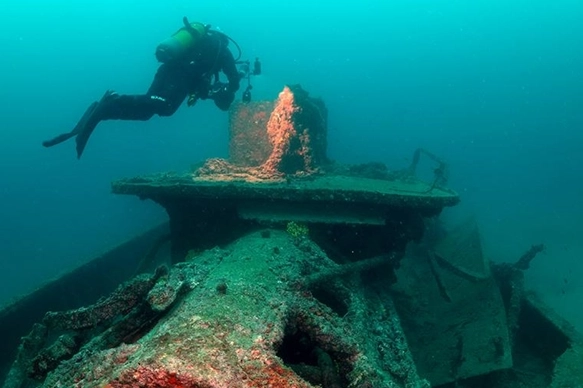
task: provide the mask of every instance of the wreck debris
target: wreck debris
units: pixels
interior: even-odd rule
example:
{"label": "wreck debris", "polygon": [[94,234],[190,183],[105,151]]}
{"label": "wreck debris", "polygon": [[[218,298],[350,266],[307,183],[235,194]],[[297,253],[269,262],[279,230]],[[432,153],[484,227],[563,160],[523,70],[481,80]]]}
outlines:
{"label": "wreck debris", "polygon": [[[120,284],[134,276],[140,259],[145,256],[151,242],[168,231],[167,223],[152,228],[125,241],[121,242],[110,250],[100,254],[86,263],[45,284],[11,303],[0,310],[0,331],[1,335],[0,368],[0,381],[3,381],[17,357],[17,351],[23,338],[27,338],[33,327],[39,325],[47,311],[66,311],[93,304],[102,296],[111,294]],[[31,352],[30,347],[34,341],[30,340],[26,348]],[[44,343],[39,340],[41,347],[36,352],[40,350]]]}
{"label": "wreck debris", "polygon": [[[158,249],[170,238],[174,266],[159,268],[153,275],[141,274],[90,307],[50,313],[23,339],[5,387],[154,387],[255,388],[427,388],[475,387],[476,381],[493,388],[515,380],[530,388],[548,386],[551,382],[567,386],[574,381],[565,377],[579,360],[576,336],[523,289],[522,273],[543,246],[533,246],[516,264],[493,268],[482,254],[477,225],[473,219],[446,235],[433,235],[437,242],[422,246],[423,255],[404,257],[408,242],[421,240],[427,226],[426,220],[459,201],[457,194],[446,188],[447,164],[423,148],[416,150],[411,167],[405,172],[390,172],[384,164],[372,163],[348,167],[330,164],[325,153],[327,113],[324,104],[297,87],[285,87],[275,103],[239,104],[231,115],[230,159],[209,159],[191,175],[164,174],[115,182],[113,191],[154,200],[168,210],[171,233],[158,238],[138,272],[151,265]],[[422,183],[413,176],[422,153],[437,163],[432,184]],[[531,360],[542,372],[529,368]]]}
{"label": "wreck debris", "polygon": [[39,351],[37,355],[33,358],[30,366],[27,372],[32,379],[41,380],[45,378],[48,372],[55,369],[61,362],[70,358],[76,353],[80,345],[80,337],[74,334],[62,334],[49,346]]}
{"label": "wreck debris", "polygon": [[[418,377],[395,311],[390,302],[385,299],[387,288],[379,283],[378,290],[363,287],[359,274],[334,280],[347,291],[346,314],[338,315],[334,308],[333,295],[324,298],[322,292],[313,294],[300,283],[305,265],[332,269],[338,267],[314,244],[305,240],[303,251],[287,232],[271,230],[268,234],[258,231],[238,240],[219,252],[215,249],[201,253],[192,261],[174,266],[155,282],[165,278],[175,291],[181,280],[196,278],[196,286],[186,293],[160,318],[148,323],[136,337],[129,338],[124,330],[125,341],[114,343],[103,340],[103,336],[124,328],[116,321],[98,320],[105,330],[79,331],[85,338],[71,347],[66,337],[52,344],[64,342],[65,357],[55,358],[44,374],[35,376],[42,387],[69,387],[196,386],[212,388],[252,388],[268,386],[282,388],[310,388],[318,384],[325,388],[430,387]],[[76,322],[77,313],[51,315],[51,324],[59,316],[68,322],[58,327],[80,327]],[[217,282],[229,282],[229,293],[216,293]],[[141,292],[142,300],[136,306],[149,306],[146,295]],[[13,381],[12,387],[20,387],[24,381]],[[167,295],[166,288],[161,287],[160,294]],[[279,254],[273,254],[275,246],[280,249]],[[158,288],[151,283],[151,293]]]}
{"label": "wreck debris", "polygon": [[433,248],[433,255],[438,264],[459,276],[473,282],[478,282],[482,280],[487,280],[491,275],[490,264],[483,255],[480,235],[477,223],[474,217],[469,217],[468,219],[449,232],[447,237],[440,240]]}
{"label": "wreck debris", "polygon": [[507,321],[511,343],[515,348],[517,343],[517,336],[520,329],[520,319],[523,308],[523,302],[525,298],[524,271],[530,267],[530,263],[536,255],[544,250],[544,244],[533,245],[528,251],[526,251],[514,264],[506,263],[501,263],[494,266],[495,276],[498,282],[501,293],[503,295],[505,302]]}
{"label": "wreck debris", "polygon": [[28,377],[29,368],[32,363],[32,361],[42,350],[48,333],[48,329],[45,325],[35,322],[30,333],[22,338],[16,358],[4,382],[3,388],[20,388],[22,384]]}
{"label": "wreck debris", "polygon": [[407,171],[407,175],[413,176],[415,175],[420,159],[421,155],[424,154],[432,160],[437,163],[437,167],[434,168],[434,179],[429,190],[430,191],[437,187],[441,187],[442,188],[446,185],[449,178],[449,168],[447,163],[437,156],[431,152],[423,148],[419,148],[415,150],[413,156],[412,161]]}
{"label": "wreck debris", "polygon": [[419,239],[424,230],[424,219],[439,214],[444,208],[459,203],[457,194],[436,189],[427,194],[428,185],[418,181],[393,181],[350,176],[316,175],[306,179],[278,182],[251,182],[234,178],[231,170],[228,181],[193,180],[191,175],[154,175],[120,180],[113,183],[113,191],[118,194],[135,195],[143,199],[151,199],[165,208],[170,219],[172,258],[174,262],[182,261],[190,249],[204,249],[223,245],[259,225],[286,225],[290,222],[307,225],[313,230],[319,229],[318,243],[339,251],[345,251],[355,258],[362,259],[402,250],[410,239]]}
{"label": "wreck debris", "polygon": [[503,298],[487,262],[482,254],[480,236],[475,219],[471,218],[460,224],[431,246],[419,247],[415,256],[407,255],[396,272],[398,281],[393,285],[393,297],[414,359],[420,375],[428,379],[435,386],[452,383],[512,367],[512,349],[508,331]]}
{"label": "wreck debris", "polygon": [[381,256],[359,261],[353,263],[336,266],[332,268],[315,273],[305,278],[302,282],[309,288],[325,286],[333,279],[341,276],[358,274],[364,271],[373,270],[384,265],[391,264],[391,256],[387,255]]}
{"label": "wreck debris", "polygon": [[166,310],[184,293],[191,290],[197,286],[197,274],[194,268],[179,263],[173,267],[174,270],[170,271],[167,276],[160,277],[152,289],[148,293],[146,300],[154,312],[162,312]]}
{"label": "wreck debris", "polygon": [[[425,242],[412,248],[397,273],[399,279],[393,288],[393,296],[420,375],[430,380],[433,385],[442,388],[473,388],[477,386],[498,387],[575,387],[581,380],[573,370],[581,370],[581,365],[574,367],[578,359],[575,355],[583,349],[583,341],[579,333],[535,296],[524,289],[524,265],[543,249],[543,245],[535,245],[523,255],[517,263],[487,263],[480,251],[479,233],[474,220],[469,219],[429,245]],[[440,260],[435,260],[433,251],[440,253]],[[431,289],[439,291],[431,294]]]}
{"label": "wreck debris", "polygon": [[528,251],[524,253],[514,265],[514,267],[520,270],[526,270],[530,268],[531,261],[535,258],[538,253],[542,252],[545,248],[544,244],[538,244],[532,246]]}
{"label": "wreck debris", "polygon": [[536,255],[544,250],[544,244],[538,244],[533,246],[528,250],[513,264],[507,263],[503,263],[497,264],[494,268],[501,292],[506,302],[506,310],[511,342],[515,345],[517,332],[520,328],[519,320],[522,309],[525,296],[524,275],[524,271],[530,267],[530,263]]}
{"label": "wreck debris", "polygon": [[18,387],[29,379],[42,381],[61,364],[71,359],[81,351],[96,351],[113,348],[127,342],[133,343],[161,318],[165,312],[185,291],[195,286],[196,272],[191,268],[179,264],[170,271],[165,267],[159,267],[153,275],[142,274],[120,286],[108,298],[103,298],[91,306],[63,312],[47,312],[42,322],[34,325],[32,331],[22,342],[6,383],[6,387]]}
{"label": "wreck debris", "polygon": [[114,318],[119,315],[123,315],[127,313],[137,305],[153,287],[156,281],[162,274],[162,270],[154,276],[148,275],[142,275],[135,278],[131,281],[121,286],[110,296],[106,299],[99,301],[94,305],[88,308],[81,308],[76,310],[63,312],[47,312],[42,322],[50,329],[63,330],[80,330],[95,327],[103,322]]}
{"label": "wreck debris", "polygon": [[443,299],[449,302],[452,302],[452,299],[446,287],[439,271],[435,256],[433,252],[429,251],[428,250],[427,254],[427,259],[431,273],[434,278],[439,292]]}

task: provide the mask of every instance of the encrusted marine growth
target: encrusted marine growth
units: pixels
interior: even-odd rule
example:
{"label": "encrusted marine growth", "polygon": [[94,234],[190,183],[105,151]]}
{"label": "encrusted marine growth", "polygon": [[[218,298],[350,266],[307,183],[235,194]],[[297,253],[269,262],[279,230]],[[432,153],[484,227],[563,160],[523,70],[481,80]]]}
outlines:
{"label": "encrusted marine growth", "polygon": [[61,364],[72,359],[78,359],[81,355],[92,354],[99,351],[117,347],[125,343],[133,343],[142,336],[156,323],[183,292],[193,287],[196,276],[190,268],[178,265],[169,272],[166,267],[161,267],[152,275],[143,274],[122,285],[108,297],[100,300],[92,306],[61,312],[47,312],[42,322],[34,325],[30,334],[23,338],[18,354],[7,379],[5,387],[33,386],[43,380]]}
{"label": "encrusted marine growth", "polygon": [[195,172],[195,178],[218,180],[243,179],[251,181],[280,179],[290,176],[302,176],[318,172],[322,166],[329,162],[326,155],[327,129],[327,109],[321,100],[312,98],[299,86],[286,86],[274,103],[263,102],[238,105],[231,114],[230,160],[211,159]]}
{"label": "encrusted marine growth", "polygon": [[314,173],[320,165],[326,162],[326,135],[327,113],[321,101],[310,99],[305,91],[298,86],[294,87],[285,87],[280,94],[267,125],[267,132],[269,140],[273,147],[270,155],[263,165],[263,169],[274,174]]}
{"label": "encrusted marine growth", "polygon": [[[344,268],[333,262],[309,238],[295,239],[285,231],[265,230],[252,233],[223,249],[215,248],[151,277],[141,276],[122,287],[108,298],[86,309],[46,315],[51,328],[36,326],[31,341],[37,344],[35,352],[24,340],[19,361],[15,363],[8,388],[25,386],[102,388],[143,387],[258,388],[377,388],[400,387],[425,388],[429,385],[418,377],[387,288],[378,289],[363,287],[358,271],[383,268],[384,258]],[[58,328],[70,328],[70,336],[58,337],[51,345],[47,345],[48,332]],[[31,374],[31,365],[44,366],[43,373]],[[121,299],[134,306],[120,309]],[[50,348],[55,348],[52,358],[45,356]]]}
{"label": "encrusted marine growth", "polygon": [[247,103],[238,103],[230,110],[229,129],[229,162],[234,165],[242,167],[255,167],[259,166],[265,162],[271,153],[272,147],[266,132],[267,126],[276,101],[258,101]]}

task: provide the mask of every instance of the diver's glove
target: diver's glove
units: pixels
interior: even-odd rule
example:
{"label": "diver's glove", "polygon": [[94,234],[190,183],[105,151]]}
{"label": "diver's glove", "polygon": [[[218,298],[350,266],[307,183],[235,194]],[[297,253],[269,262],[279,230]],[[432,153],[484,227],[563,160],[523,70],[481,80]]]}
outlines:
{"label": "diver's glove", "polygon": [[209,98],[213,100],[218,108],[224,111],[228,110],[235,98],[235,93],[231,89],[227,83],[216,82],[209,93]]}
{"label": "diver's glove", "polygon": [[198,94],[197,93],[193,93],[188,96],[187,102],[187,106],[190,107],[194,106],[198,100],[199,98]]}

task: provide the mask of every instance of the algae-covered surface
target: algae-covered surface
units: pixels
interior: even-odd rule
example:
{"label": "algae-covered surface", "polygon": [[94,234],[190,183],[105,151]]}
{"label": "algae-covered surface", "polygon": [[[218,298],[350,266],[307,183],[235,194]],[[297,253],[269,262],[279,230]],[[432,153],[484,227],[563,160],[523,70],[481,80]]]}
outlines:
{"label": "algae-covered surface", "polygon": [[[187,262],[177,264],[158,277],[141,276],[140,287],[155,283],[147,297],[133,298],[135,307],[119,316],[107,308],[111,301],[102,300],[97,311],[92,306],[69,313],[48,314],[44,321],[49,331],[42,351],[32,360],[26,358],[26,349],[13,368],[7,387],[164,387],[247,388],[270,387],[274,388],[349,387],[369,388],[398,387],[422,388],[430,385],[418,376],[397,316],[383,281],[372,288],[363,287],[357,273],[351,271],[340,276],[337,265],[309,239],[294,237],[284,231],[262,230],[250,234],[221,249],[217,248],[189,256]],[[51,339],[63,349],[59,329],[77,333],[70,338],[79,338],[88,333],[88,322],[97,322],[90,338],[85,338],[79,348],[66,347],[62,361],[47,370],[47,363],[38,363],[39,357],[56,354]],[[162,317],[137,326],[134,321],[145,310],[160,311]],[[136,287],[127,285],[117,290],[115,299],[128,299],[124,292],[135,292]],[[37,380],[24,377],[32,370],[36,372]]]}
{"label": "algae-covered surface", "polygon": [[241,179],[222,179],[198,178],[190,174],[160,174],[119,180],[112,183],[112,191],[117,194],[131,194],[146,198],[159,196],[213,198],[219,197],[235,199],[262,199],[333,203],[337,202],[354,203],[368,203],[380,205],[436,207],[453,206],[459,202],[459,197],[456,192],[414,179],[392,180],[374,179],[354,176],[332,175],[318,175],[300,179],[249,182]]}

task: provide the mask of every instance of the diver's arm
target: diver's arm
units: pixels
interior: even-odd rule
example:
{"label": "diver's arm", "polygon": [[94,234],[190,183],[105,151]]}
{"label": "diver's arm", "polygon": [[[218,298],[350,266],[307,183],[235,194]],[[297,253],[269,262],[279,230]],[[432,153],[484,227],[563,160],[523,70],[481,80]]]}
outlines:
{"label": "diver's arm", "polygon": [[227,77],[229,85],[228,86],[229,91],[233,92],[233,93],[237,92],[240,86],[240,76],[238,71],[236,65],[234,58],[230,50],[225,49],[222,57],[222,63],[221,70]]}

